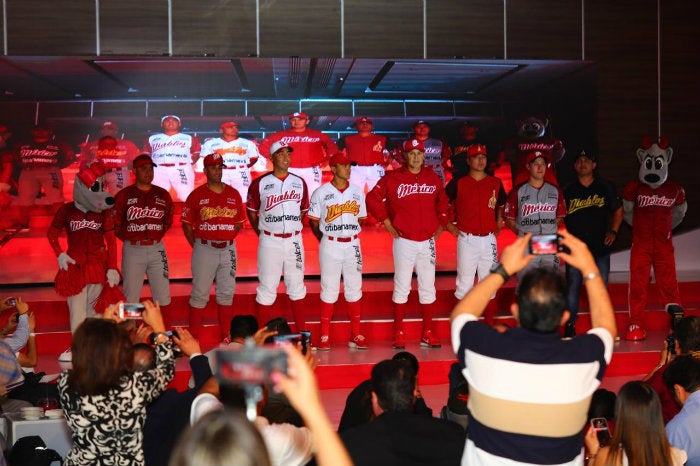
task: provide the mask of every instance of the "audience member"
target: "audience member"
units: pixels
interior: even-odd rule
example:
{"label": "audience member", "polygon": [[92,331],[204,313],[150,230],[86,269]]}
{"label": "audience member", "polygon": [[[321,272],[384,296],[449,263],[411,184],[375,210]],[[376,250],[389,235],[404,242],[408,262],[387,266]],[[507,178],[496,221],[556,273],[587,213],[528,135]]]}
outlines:
{"label": "audience member", "polygon": [[700,466],[700,360],[690,355],[683,355],[675,358],[664,372],[663,378],[668,387],[674,394],[682,408],[680,412],[667,423],[666,430],[669,442],[675,447],[685,450],[688,456],[686,466]]}
{"label": "audience member", "polygon": [[642,379],[654,388],[659,396],[661,403],[664,422],[668,423],[673,417],[677,415],[680,409],[673,392],[674,391],[669,389],[663,380],[663,375],[670,361],[678,355],[691,355],[700,360],[700,317],[696,316],[686,316],[677,323],[673,334],[674,340],[671,348],[666,341],[660,353],[659,363]]}
{"label": "audience member", "polygon": [[[199,343],[186,329],[177,328],[172,338],[184,356],[188,357],[194,380],[194,387],[179,393],[175,388],[166,389],[146,407],[146,419],[143,431],[143,446],[146,464],[150,466],[166,466],[179,437],[189,424],[189,413],[192,402],[206,382],[213,376],[206,357],[202,355]],[[143,372],[156,369],[156,364],[155,360],[156,356],[155,350],[152,346],[145,344],[136,344],[134,348],[134,370]]]}
{"label": "audience member", "polygon": [[[366,423],[372,421],[375,417],[372,407],[371,399],[372,387],[372,383],[371,379],[367,379],[359,384],[348,394],[344,410],[339,421],[338,432],[341,433],[349,429]],[[421,415],[432,416],[432,410],[426,404],[420,392],[418,380],[419,364],[417,358],[409,352],[402,351],[395,354],[391,359],[397,361],[405,361],[409,364],[416,375],[415,400],[413,408],[413,413]]]}
{"label": "audience member", "polygon": [[0,340],[0,411],[5,412],[19,412],[21,408],[30,404],[24,401],[9,399],[7,396],[10,391],[22,385],[25,380],[20,365],[11,348],[4,342]]}
{"label": "audience member", "polygon": [[134,372],[133,347],[126,330],[116,324],[124,320],[118,317],[118,305],[110,305],[105,311],[102,319],[87,319],[77,328],[72,341],[72,370],[62,372],[58,381],[61,403],[72,437],[72,445],[64,463],[68,466],[89,464],[94,465],[129,465],[140,466],[145,464],[142,443],[147,404],[160,395],[174,375],[174,366],[172,346],[166,334],[160,310],[157,304],[144,301],[143,322],[153,328],[156,348],[156,368],[143,372]]}
{"label": "audience member", "polygon": [[2,341],[10,347],[14,354],[26,345],[30,334],[29,323],[29,305],[23,301],[21,297],[12,298],[8,297],[0,302],[0,312],[16,309],[16,326],[12,332],[11,336],[7,336],[9,332],[3,332]]}
{"label": "audience member", "polygon": [[600,388],[593,393],[588,411],[587,417],[589,421],[594,418],[605,418],[609,421],[614,420],[615,414],[615,409],[616,395],[614,392]]}
{"label": "audience member", "polygon": [[600,383],[607,365],[611,360],[616,328],[612,304],[593,257],[584,243],[566,231],[561,231],[561,243],[571,251],[558,253],[562,259],[583,272],[590,306],[592,329],[585,335],[569,340],[561,340],[556,332],[558,327],[568,320],[566,308],[566,287],[562,277],[548,268],[538,268],[523,276],[517,298],[510,310],[519,322],[519,327],[500,332],[478,321],[492,296],[511,275],[524,269],[534,257],[526,252],[531,235],[526,233],[504,249],[499,266],[490,275],[480,282],[457,304],[451,316],[453,346],[469,385],[469,434],[462,462],[471,466],[502,464],[581,464],[583,456],[583,430],[592,393]]}
{"label": "audience member", "polygon": [[585,436],[586,447],[590,453],[587,457],[588,466],[682,466],[686,459],[685,452],[670,445],[665,433],[658,396],[648,384],[638,381],[633,381],[625,384],[619,391],[615,405],[615,430],[609,446],[601,447],[595,429],[589,428]]}
{"label": "audience member", "polygon": [[357,466],[403,466],[428,464],[435,465],[457,465],[464,449],[465,432],[452,422],[427,416],[416,415],[413,411],[415,401],[416,373],[407,361],[384,360],[376,364],[372,370],[372,384],[371,405],[376,418],[372,421],[343,432],[342,439],[352,459]]}

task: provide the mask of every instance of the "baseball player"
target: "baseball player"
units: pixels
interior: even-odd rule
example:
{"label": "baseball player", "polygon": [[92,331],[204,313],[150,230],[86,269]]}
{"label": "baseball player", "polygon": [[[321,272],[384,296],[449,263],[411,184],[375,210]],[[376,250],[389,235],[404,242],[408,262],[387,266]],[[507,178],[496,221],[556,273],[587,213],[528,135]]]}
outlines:
{"label": "baseball player", "polygon": [[307,294],[304,282],[304,247],[301,233],[302,227],[302,220],[309,208],[308,190],[303,178],[290,172],[291,153],[296,151],[282,139],[270,145],[269,152],[274,170],[254,180],[248,191],[247,212],[250,223],[259,238],[257,259],[259,284],[257,288],[256,303],[258,318],[262,325],[270,320],[273,305],[276,299],[280,277],[283,273],[286,291],[291,301],[297,331],[304,329],[306,324],[303,300]]}
{"label": "baseball player", "polygon": [[487,147],[481,144],[467,146],[466,154],[469,170],[468,175],[460,178],[457,184],[455,207],[456,226],[458,230],[457,251],[457,274],[455,295],[460,301],[474,285],[475,272],[481,282],[489,273],[494,264],[498,263],[496,237],[500,231],[506,195],[500,179],[487,175],[485,171],[487,166]]}
{"label": "baseball player", "polygon": [[[193,286],[189,301],[190,309],[190,331],[195,335],[199,334],[203,311],[209,299],[212,283],[216,281],[216,300],[220,324],[226,322],[226,317],[231,315],[235,284],[237,261],[236,245],[234,239],[242,227],[245,217],[243,203],[239,193],[232,187],[222,182],[224,163],[221,155],[214,153],[205,157],[203,163],[207,182],[194,190],[187,198],[181,217],[184,234],[193,249],[191,262]],[[222,335],[225,333],[222,326]]]}
{"label": "baseball player", "polygon": [[339,151],[337,145],[325,134],[320,131],[308,128],[309,117],[306,113],[296,112],[289,115],[290,129],[277,132],[264,139],[260,146],[260,153],[267,154],[275,142],[282,141],[289,146],[294,146],[294,153],[289,170],[303,179],[311,193],[320,186],[322,178],[322,167],[330,156]]}
{"label": "baseball player", "polygon": [[420,346],[436,348],[441,346],[434,329],[432,319],[435,309],[436,296],[435,281],[435,264],[436,258],[435,239],[445,227],[455,235],[455,226],[448,223],[448,200],[441,181],[432,169],[424,166],[425,150],[422,142],[416,139],[411,139],[402,144],[406,159],[406,166],[387,173],[367,196],[367,206],[370,212],[376,219],[384,224],[386,229],[393,238],[394,280],[394,289],[392,298],[395,318],[395,330],[393,348],[399,349],[405,347],[403,320],[411,287],[412,274],[415,268],[418,281],[418,292],[423,314],[423,329]]}
{"label": "baseball player", "polygon": [[129,168],[134,158],[138,156],[140,152],[134,143],[128,140],[118,138],[118,134],[119,128],[117,124],[109,121],[104,121],[100,129],[101,138],[88,143],[81,144],[81,150],[80,154],[81,160],[86,162],[99,161],[104,165],[107,171],[105,178],[105,189],[114,196],[121,189],[128,185],[129,179]]}
{"label": "baseball player", "polygon": [[366,117],[356,118],[355,125],[358,133],[345,136],[338,141],[339,149],[344,150],[349,160],[354,163],[351,167],[351,173],[350,182],[364,190],[366,185],[368,191],[372,189],[385,173],[385,166],[388,153],[387,146],[387,140],[385,136],[372,133],[373,123],[371,119]]}
{"label": "baseball player", "polygon": [[114,213],[115,235],[123,241],[122,256],[123,291],[127,302],[141,302],[141,293],[145,273],[148,278],[153,300],[160,304],[162,312],[171,302],[169,287],[169,265],[163,237],[173,223],[173,204],[170,194],[162,188],[152,184],[155,165],[149,155],[143,154],[134,159],[132,167],[135,178],[135,183],[119,191],[115,197]]}
{"label": "baseball player", "polygon": [[[251,182],[251,169],[259,158],[258,148],[254,142],[238,136],[239,132],[239,125],[233,121],[225,121],[220,126],[221,137],[207,140],[202,146],[201,157],[214,153],[221,155],[225,164],[222,181],[238,190],[243,200],[247,199],[247,192]],[[194,169],[198,170],[200,164],[198,160]]]}
{"label": "baseball player", "polygon": [[413,124],[414,138],[422,143],[425,150],[425,166],[433,169],[440,178],[444,188],[446,181],[445,168],[449,166],[451,151],[448,145],[442,141],[438,139],[430,137],[430,128],[429,123],[423,120],[418,120]]}
{"label": "baseball player", "polygon": [[333,175],[333,180],[322,185],[312,194],[308,216],[310,226],[316,238],[320,241],[319,256],[321,279],[321,334],[318,350],[330,350],[330,325],[334,306],[339,297],[341,275],[344,282],[344,295],[347,303],[351,326],[351,338],[348,344],[350,348],[368,349],[365,337],[360,332],[360,300],[362,296],[362,256],[359,237],[360,223],[366,216],[365,196],[362,189],[350,182],[352,161],[345,154],[340,153],[331,157],[329,164]]}
{"label": "baseball player", "polygon": [[29,212],[42,188],[47,202],[57,208],[63,203],[63,186],[64,182],[61,170],[74,161],[74,152],[66,143],[54,141],[52,130],[48,126],[36,125],[31,131],[32,142],[18,145],[15,151],[15,158],[21,166],[21,170],[18,182],[18,196],[17,203],[19,210],[19,222],[23,230],[29,230]]}
{"label": "baseball player", "polygon": [[[504,209],[505,224],[519,236],[529,232],[535,235],[556,234],[559,227],[563,224],[563,220],[566,215],[566,203],[562,192],[558,187],[545,181],[546,172],[550,164],[549,153],[542,151],[530,151],[526,157],[526,164],[529,174],[529,178],[527,182],[515,187],[509,194]],[[559,257],[555,254],[540,255],[533,259],[519,275],[523,275],[530,269],[538,267],[550,267],[557,271],[559,270]]]}
{"label": "baseball player", "polygon": [[185,200],[194,188],[194,171],[192,165],[199,158],[200,148],[199,140],[194,136],[180,133],[180,118],[175,115],[166,115],[161,118],[162,133],[157,133],[150,136],[143,151],[151,155],[153,162],[157,164],[154,174],[153,184],[168,190],[172,187],[175,191],[179,200]]}

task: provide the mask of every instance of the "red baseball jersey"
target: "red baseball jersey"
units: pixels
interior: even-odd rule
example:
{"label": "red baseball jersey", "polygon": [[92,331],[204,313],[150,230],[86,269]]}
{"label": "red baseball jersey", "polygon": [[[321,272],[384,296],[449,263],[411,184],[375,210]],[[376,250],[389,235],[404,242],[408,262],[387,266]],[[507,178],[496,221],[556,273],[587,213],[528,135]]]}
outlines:
{"label": "red baseball jersey", "polygon": [[130,141],[121,139],[117,139],[117,144],[116,148],[99,148],[99,140],[95,140],[82,147],[81,152],[81,158],[87,162],[91,162],[95,160],[101,161],[107,169],[111,169],[124,167],[128,167],[135,157],[139,155],[140,151],[134,143]]}
{"label": "red baseball jersey", "polygon": [[224,185],[224,190],[220,193],[215,193],[205,184],[195,189],[187,198],[181,217],[181,221],[192,225],[195,238],[214,241],[222,241],[233,240],[237,233],[235,225],[245,222],[245,213],[242,200],[238,191],[228,185]]}
{"label": "red baseball jersey", "polygon": [[62,142],[36,143],[33,142],[20,145],[16,150],[16,157],[19,161],[23,169],[51,168],[55,167],[62,168],[70,164],[74,158],[74,152],[68,145]]}
{"label": "red baseball jersey", "polygon": [[320,131],[313,129],[307,128],[302,132],[296,132],[292,130],[286,130],[274,133],[262,141],[260,148],[260,153],[266,157],[270,157],[270,148],[273,143],[282,140],[293,148],[291,156],[291,167],[298,168],[305,168],[322,165],[326,159],[339,151],[338,146],[325,134]]}
{"label": "red baseball jersey", "polygon": [[302,215],[309,210],[309,199],[307,185],[301,177],[290,173],[282,180],[270,172],[254,180],[248,190],[247,207],[251,211],[259,213],[258,229],[276,234],[295,233],[302,229]]}
{"label": "red baseball jersey", "polygon": [[100,212],[84,212],[77,208],[73,202],[67,202],[60,207],[54,216],[51,226],[59,230],[66,229],[68,245],[66,253],[80,265],[85,264],[93,266],[98,264],[102,267],[93,267],[102,270],[101,276],[92,278],[96,281],[87,281],[87,283],[101,283],[105,280],[104,273],[105,268],[116,269],[116,252],[112,253],[109,249],[114,246],[105,243],[105,233],[113,231],[114,227],[111,209]]}
{"label": "red baseball jersey", "polygon": [[371,133],[364,137],[359,134],[346,135],[341,141],[340,146],[345,149],[347,157],[352,161],[361,166],[367,166],[377,164],[384,165],[385,161],[385,156],[384,152],[387,146],[387,140],[385,136]]}
{"label": "red baseball jersey", "polygon": [[495,232],[498,228],[496,224],[496,209],[502,207],[506,201],[506,195],[501,180],[490,175],[478,181],[471,176],[467,175],[459,179],[457,187],[457,196],[455,200],[455,213],[458,229],[466,233],[477,235],[484,235]]}
{"label": "red baseball jersey", "polygon": [[625,187],[622,194],[623,199],[634,202],[633,219],[633,241],[639,241],[650,242],[656,240],[667,240],[671,238],[673,208],[686,202],[686,197],[683,189],[678,183],[668,180],[656,189],[652,188],[638,180],[628,183]]}
{"label": "red baseball jersey", "polygon": [[170,228],[173,220],[173,204],[170,194],[164,189],[154,185],[147,191],[141,190],[134,184],[119,191],[115,196],[114,215],[115,232],[121,240],[126,241],[161,240],[166,231]]}
{"label": "red baseball jersey", "polygon": [[432,169],[425,167],[417,174],[411,173],[405,166],[400,169],[388,172],[367,195],[366,201],[369,212],[380,222],[389,218],[401,237],[416,241],[423,241],[432,237],[441,225],[446,226],[448,219],[448,198],[444,190],[442,182]]}

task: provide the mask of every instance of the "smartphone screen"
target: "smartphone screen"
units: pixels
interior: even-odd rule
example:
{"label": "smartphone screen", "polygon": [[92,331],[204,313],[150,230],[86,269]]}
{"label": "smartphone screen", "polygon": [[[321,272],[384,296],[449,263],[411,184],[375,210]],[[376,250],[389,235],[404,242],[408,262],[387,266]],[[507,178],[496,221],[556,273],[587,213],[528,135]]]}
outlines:
{"label": "smartphone screen", "polygon": [[138,303],[123,303],[119,305],[119,317],[125,319],[143,319],[142,314],[145,308],[142,304]]}
{"label": "smartphone screen", "polygon": [[559,236],[556,234],[549,234],[545,235],[533,235],[530,240],[529,246],[530,254],[539,255],[556,254],[559,250]]}
{"label": "smartphone screen", "polygon": [[591,421],[591,425],[596,433],[599,443],[601,447],[607,446],[610,444],[611,436],[606,418],[592,418]]}

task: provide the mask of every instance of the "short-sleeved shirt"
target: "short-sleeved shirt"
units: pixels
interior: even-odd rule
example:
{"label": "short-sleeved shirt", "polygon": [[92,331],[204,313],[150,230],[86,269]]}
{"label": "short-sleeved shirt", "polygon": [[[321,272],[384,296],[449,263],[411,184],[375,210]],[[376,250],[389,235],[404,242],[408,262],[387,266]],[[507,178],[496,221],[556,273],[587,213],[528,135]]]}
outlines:
{"label": "short-sleeved shirt", "polygon": [[161,240],[164,234],[173,222],[173,204],[170,194],[164,189],[154,185],[147,191],[140,189],[135,185],[131,185],[117,192],[115,197],[114,214],[115,229],[119,237],[124,241]]}
{"label": "short-sleeved shirt", "polygon": [[80,264],[85,262],[98,260],[107,262],[107,253],[104,235],[106,231],[112,231],[114,227],[111,209],[100,212],[88,211],[84,212],[76,207],[74,202],[66,202],[58,209],[54,216],[51,226],[59,230],[65,229],[67,233],[68,247],[66,253]]}
{"label": "short-sleeved shirt", "polygon": [[342,191],[338,190],[331,182],[322,185],[312,193],[308,215],[310,219],[318,220],[320,231],[325,235],[336,237],[351,237],[358,234],[361,230],[359,220],[367,217],[365,197],[361,189],[351,183]]}
{"label": "short-sleeved shirt", "polygon": [[546,182],[539,188],[535,188],[527,182],[515,188],[509,193],[505,206],[504,217],[515,221],[519,236],[525,233],[540,234],[553,234],[557,232],[557,219],[566,217],[566,206],[562,192],[559,188]]}
{"label": "short-sleeved shirt", "polygon": [[[239,138],[230,141],[226,141],[221,138],[213,138],[204,142],[201,148],[201,160],[207,155],[215,153],[221,156],[227,169],[249,169],[249,165],[252,160],[259,157],[258,149],[254,142],[244,138]],[[198,161],[197,166],[199,170],[200,162]]]}
{"label": "short-sleeved shirt", "polygon": [[216,193],[205,184],[195,189],[187,198],[181,217],[182,222],[191,224],[193,229],[195,238],[214,241],[220,241],[233,240],[237,234],[236,225],[245,222],[245,212],[241,197],[237,190],[228,185],[224,185],[224,190],[220,193]]}
{"label": "short-sleeved shirt", "polygon": [[171,135],[167,135],[164,133],[158,133],[149,137],[143,151],[150,153],[154,163],[159,164],[165,164],[178,163],[185,164],[192,163],[192,155],[200,153],[200,141],[194,136],[182,133],[178,133]]}
{"label": "short-sleeved shirt", "polygon": [[247,208],[252,211],[257,212],[259,216],[258,229],[275,234],[297,233],[302,230],[302,214],[309,210],[309,199],[307,186],[303,179],[295,174],[289,173],[284,179],[280,179],[271,172],[258,178],[252,182],[248,192]]}
{"label": "short-sleeved shirt", "polygon": [[587,187],[576,181],[567,184],[563,191],[567,207],[567,214],[565,220],[567,230],[586,243],[594,256],[598,257],[609,254],[609,249],[604,242],[611,214],[617,210],[622,204],[613,184],[606,180],[598,178],[594,178],[593,182]]}
{"label": "short-sleeved shirt", "polygon": [[496,209],[501,207],[505,204],[506,196],[501,180],[491,176],[478,180],[468,175],[459,179],[457,186],[457,196],[455,202],[455,212],[457,223],[457,228],[463,232],[480,236],[495,232],[497,228],[496,221]]}
{"label": "short-sleeved shirt", "polygon": [[364,137],[359,134],[348,135],[338,141],[338,145],[340,149],[345,149],[347,156],[352,162],[356,162],[360,166],[368,166],[377,164],[383,165],[385,161],[385,157],[384,152],[387,148],[387,137],[371,133]]}

